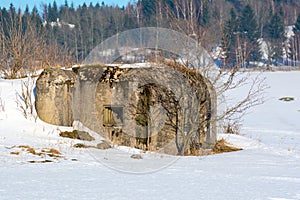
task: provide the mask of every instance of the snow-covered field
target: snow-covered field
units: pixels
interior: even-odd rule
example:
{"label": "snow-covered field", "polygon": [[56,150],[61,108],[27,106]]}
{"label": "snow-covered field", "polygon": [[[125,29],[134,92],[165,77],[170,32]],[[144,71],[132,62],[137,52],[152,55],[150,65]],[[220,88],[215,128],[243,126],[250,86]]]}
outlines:
{"label": "snow-covered field", "polygon": [[[79,141],[62,138],[58,136],[60,130],[68,130],[68,127],[60,127],[47,124],[37,119],[25,119],[16,102],[16,93],[21,91],[21,80],[0,80],[0,199],[231,199],[258,199],[281,200],[300,199],[300,72],[269,72],[264,74],[269,88],[266,94],[266,103],[252,109],[250,113],[244,117],[240,135],[230,135],[220,134],[217,138],[224,138],[237,147],[242,147],[244,151],[200,157],[176,157],[153,154],[142,154],[143,158],[139,160],[130,158],[131,150],[124,148],[118,148],[106,150],[86,149],[77,149],[71,146]],[[62,153],[61,157],[55,158],[44,153],[40,156],[34,155],[19,147],[21,145],[28,145],[38,152],[52,148],[58,150]],[[278,100],[283,97],[293,97],[294,101],[287,102]],[[53,161],[48,163],[31,163],[27,161],[40,162],[46,160]],[[239,98],[239,94],[232,94],[231,97]],[[18,152],[18,155],[11,154]]]}

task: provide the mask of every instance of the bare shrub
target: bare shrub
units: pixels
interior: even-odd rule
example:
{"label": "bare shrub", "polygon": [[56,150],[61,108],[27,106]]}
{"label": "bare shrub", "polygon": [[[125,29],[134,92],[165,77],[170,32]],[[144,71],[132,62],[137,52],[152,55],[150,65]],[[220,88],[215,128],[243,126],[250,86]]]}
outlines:
{"label": "bare shrub", "polygon": [[4,77],[8,79],[24,78],[32,75],[36,75],[36,71],[48,67],[58,67],[68,65],[72,62],[71,59],[70,53],[68,49],[59,47],[56,43],[52,43],[48,42],[45,36],[46,34],[44,30],[37,27],[35,21],[33,21],[29,18],[25,18],[20,12],[7,18],[2,17],[0,11],[0,72],[3,73]]}
{"label": "bare shrub", "polygon": [[[224,84],[219,87],[217,97],[224,101],[225,101],[225,107],[223,110],[219,110],[218,118],[217,120],[221,122],[222,120],[221,129],[223,126],[223,132],[226,133],[239,134],[242,119],[248,112],[252,107],[260,105],[265,102],[265,96],[264,98],[265,91],[269,88],[265,81],[265,77],[260,73],[254,74],[250,72],[244,72],[246,71],[234,73],[230,72],[229,79],[227,75],[223,75],[229,72],[225,72],[222,76],[221,79],[225,80]],[[239,99],[235,100],[235,102],[231,103],[226,102],[228,100],[231,92],[235,91],[237,94],[240,90],[244,92],[244,95]]]}
{"label": "bare shrub", "polygon": [[[196,64],[202,62],[203,58],[202,50],[195,53],[191,52],[189,43],[183,47],[187,53],[185,54],[194,56],[183,58],[186,60],[180,63],[184,63],[185,67],[191,67],[201,72],[202,75],[209,80],[216,91],[216,95],[218,106],[223,103],[224,107],[223,110],[218,110],[218,115],[216,119],[222,132],[234,132],[235,134],[239,131],[238,124],[240,124],[242,118],[250,108],[264,103],[264,91],[268,88],[261,73],[254,74],[241,67],[245,65],[245,62],[249,56],[249,53],[254,47],[247,45],[247,49],[243,49],[243,58],[238,60],[234,66],[227,68],[225,63],[224,68],[218,68],[212,63],[207,63],[207,65],[201,66]],[[176,9],[171,9],[166,6],[166,14],[172,19],[170,23],[171,28],[187,35],[191,37],[191,42],[195,41],[203,47],[207,49],[212,49],[216,47],[207,45],[211,43],[210,40],[219,41],[222,39],[222,34],[224,34],[224,25],[225,21],[221,16],[225,15],[222,9],[220,11],[220,16],[215,18],[216,26],[212,28],[219,31],[213,31],[221,34],[210,36],[206,34],[210,27],[202,26],[197,23],[201,14],[201,9],[196,9],[198,4],[204,6],[203,4],[193,0],[176,0],[174,3]],[[226,94],[230,93],[230,91],[236,90],[245,87],[246,94],[234,103],[230,104],[226,104]],[[224,58],[223,52],[220,51],[219,55],[214,55],[215,57]],[[242,52],[236,52],[237,56]]]}
{"label": "bare shrub", "polygon": [[232,121],[234,122],[227,122],[227,123],[224,127],[224,132],[227,134],[239,134],[240,132],[240,124],[237,123],[237,121]]}
{"label": "bare shrub", "polygon": [[16,101],[18,108],[20,108],[25,118],[28,119],[32,117],[33,117],[35,121],[37,120],[37,116],[35,112],[34,105],[34,93],[33,95],[34,87],[34,79],[30,78],[29,78],[25,81],[21,80],[21,93],[16,93]]}

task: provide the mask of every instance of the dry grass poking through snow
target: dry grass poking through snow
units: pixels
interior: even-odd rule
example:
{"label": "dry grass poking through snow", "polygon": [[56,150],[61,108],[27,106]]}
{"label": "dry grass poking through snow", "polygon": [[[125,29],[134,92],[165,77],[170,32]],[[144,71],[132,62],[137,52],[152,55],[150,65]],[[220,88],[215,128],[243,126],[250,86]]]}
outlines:
{"label": "dry grass poking through snow", "polygon": [[234,147],[229,144],[223,139],[222,139],[218,141],[217,141],[215,145],[210,153],[211,154],[220,154],[222,153],[231,152],[243,150],[242,148],[238,148]]}
{"label": "dry grass poking through snow", "polygon": [[[38,156],[39,159],[35,160],[30,160],[26,162],[30,163],[45,163],[52,162],[56,161],[61,158],[64,158],[60,152],[60,151],[57,150],[53,148],[48,148],[36,149],[27,145],[18,145],[20,146],[5,147],[8,149],[12,149],[15,151],[11,151],[10,154],[18,156],[25,153],[35,155],[33,156]],[[46,159],[44,158],[49,157],[53,159]],[[40,158],[43,158],[41,161]]]}

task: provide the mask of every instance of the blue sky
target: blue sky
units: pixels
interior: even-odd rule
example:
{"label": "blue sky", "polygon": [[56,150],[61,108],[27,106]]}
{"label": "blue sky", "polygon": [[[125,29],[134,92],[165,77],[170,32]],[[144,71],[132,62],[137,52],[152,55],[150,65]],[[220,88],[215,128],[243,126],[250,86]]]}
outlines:
{"label": "blue sky", "polygon": [[[21,7],[23,11],[25,9],[26,5],[28,5],[30,10],[32,10],[33,6],[36,5],[39,10],[41,9],[41,5],[44,4],[54,3],[53,2],[53,0],[1,0],[0,5],[1,8],[5,7],[8,8],[11,3],[17,8]],[[69,5],[73,2],[75,7],[79,6],[77,5],[82,5],[85,1],[89,6],[90,2],[92,2],[94,6],[98,1],[101,4],[102,1],[106,4],[111,5],[117,5],[122,6],[128,4],[126,3],[133,0],[69,0],[68,1]],[[64,4],[65,0],[56,0],[58,6]]]}

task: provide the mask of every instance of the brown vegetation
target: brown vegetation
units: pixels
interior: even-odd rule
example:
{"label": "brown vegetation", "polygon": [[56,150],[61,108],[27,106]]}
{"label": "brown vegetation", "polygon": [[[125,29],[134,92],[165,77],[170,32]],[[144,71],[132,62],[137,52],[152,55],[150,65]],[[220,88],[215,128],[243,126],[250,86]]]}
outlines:
{"label": "brown vegetation", "polygon": [[66,131],[62,132],[59,134],[61,137],[65,137],[73,139],[77,139],[89,141],[95,140],[91,135],[90,137],[89,133],[83,131],[73,130],[74,131],[69,132],[71,131]]}
{"label": "brown vegetation", "polygon": [[217,142],[214,147],[210,153],[211,154],[217,154],[231,152],[243,150],[244,149],[240,148],[234,147],[229,144],[223,139],[222,139],[218,141]]}
{"label": "brown vegetation", "polygon": [[8,18],[3,17],[1,11],[0,13],[0,62],[0,72],[4,74],[5,78],[11,79],[28,77],[36,74],[36,71],[40,69],[62,65],[70,64],[70,53],[65,49],[55,44],[52,44],[46,41],[46,34],[43,30],[39,30],[33,20],[24,16],[19,12],[15,14],[11,14]]}
{"label": "brown vegetation", "polygon": [[[47,156],[54,158],[56,160],[60,158],[64,158],[61,153],[61,152],[53,148],[46,148],[38,149],[31,147],[28,145],[18,145],[20,146],[5,147],[8,149],[21,149],[17,151],[11,151],[10,154],[13,155],[20,156],[21,154],[21,152],[25,152],[29,154],[31,154],[38,157],[39,159],[37,160],[30,160],[26,162],[30,163],[43,163],[54,162],[54,160],[47,159],[43,159]],[[41,157],[42,159],[41,161],[40,159]]]}

